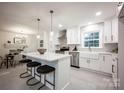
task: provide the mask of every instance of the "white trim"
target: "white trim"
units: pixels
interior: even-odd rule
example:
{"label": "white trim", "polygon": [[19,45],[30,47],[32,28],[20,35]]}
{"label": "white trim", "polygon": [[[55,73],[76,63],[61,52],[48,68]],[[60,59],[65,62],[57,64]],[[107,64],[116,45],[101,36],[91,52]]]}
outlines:
{"label": "white trim", "polygon": [[[81,48],[85,48],[88,49],[88,47],[84,47],[84,43],[82,44],[82,42],[84,42],[84,38],[82,39],[82,37],[85,37],[83,36],[85,32],[86,33],[86,32],[99,32],[99,47],[90,47],[95,49],[96,48],[97,49],[97,48],[103,48],[103,25],[99,24],[90,25],[80,29],[81,30],[81,38],[80,39],[81,39]],[[82,41],[83,40],[83,41]]]}

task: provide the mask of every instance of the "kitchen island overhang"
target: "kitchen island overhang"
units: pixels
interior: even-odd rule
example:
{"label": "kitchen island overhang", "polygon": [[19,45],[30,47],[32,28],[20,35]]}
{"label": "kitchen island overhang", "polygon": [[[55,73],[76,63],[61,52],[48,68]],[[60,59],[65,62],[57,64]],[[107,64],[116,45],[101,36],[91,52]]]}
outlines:
{"label": "kitchen island overhang", "polygon": [[[42,63],[42,65],[46,65],[44,64],[51,66],[55,68],[55,88],[56,90],[60,90],[65,88],[69,85],[70,81],[70,55],[66,54],[65,56],[65,54],[61,54],[51,53],[47,52],[43,54],[39,54],[38,52],[32,52],[28,53],[21,53],[21,55],[25,55],[27,58],[33,60],[31,61],[36,61]],[[47,75],[47,80],[51,82],[53,82],[53,73],[51,73]],[[45,83],[47,84],[45,85],[51,89],[53,89],[53,88],[49,83]],[[41,82],[43,82],[44,78],[42,75],[42,79]],[[35,78],[39,80],[39,77],[37,77]]]}

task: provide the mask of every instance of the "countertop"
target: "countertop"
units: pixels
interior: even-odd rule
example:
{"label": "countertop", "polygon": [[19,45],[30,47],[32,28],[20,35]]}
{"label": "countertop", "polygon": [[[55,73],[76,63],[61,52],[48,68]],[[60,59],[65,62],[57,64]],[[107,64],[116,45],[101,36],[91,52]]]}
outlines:
{"label": "countertop", "polygon": [[87,51],[70,51],[68,52],[72,52],[85,53],[93,53],[104,54],[108,54],[112,55],[113,54],[117,55],[117,53],[107,52],[98,51],[100,52],[91,51],[93,52]]}
{"label": "countertop", "polygon": [[34,58],[45,61],[50,62],[51,62],[63,59],[71,56],[72,55],[64,54],[59,54],[47,52],[43,54],[39,54],[38,52],[31,52],[29,53],[21,53],[21,55],[23,55]]}

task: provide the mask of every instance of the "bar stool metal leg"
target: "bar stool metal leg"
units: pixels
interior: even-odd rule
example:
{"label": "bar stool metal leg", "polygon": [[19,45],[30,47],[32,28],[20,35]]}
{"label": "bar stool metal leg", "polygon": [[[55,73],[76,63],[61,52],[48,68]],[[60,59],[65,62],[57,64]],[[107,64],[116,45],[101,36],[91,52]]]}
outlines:
{"label": "bar stool metal leg", "polygon": [[[44,84],[40,87],[37,89],[39,90],[45,86],[46,84],[46,73],[44,76]],[[41,73],[40,75],[40,83],[41,81]]]}
{"label": "bar stool metal leg", "polygon": [[[46,80],[46,74],[44,74],[44,84],[40,88],[37,89],[40,90],[42,87],[46,86],[46,82],[47,82],[53,86],[53,90],[55,90],[55,71],[53,72],[53,84],[47,80]],[[41,77],[40,78],[41,78]],[[41,80],[41,79],[40,80]]]}
{"label": "bar stool metal leg", "polygon": [[[53,86],[54,91],[55,89],[55,68],[47,65],[42,65],[44,66],[41,66],[37,68],[37,72],[41,75],[42,73],[44,76],[44,84],[39,88],[37,89],[40,89],[46,85],[46,82]],[[48,76],[46,75],[50,73],[53,72],[53,82],[51,82],[48,80],[47,80],[46,76]]]}
{"label": "bar stool metal leg", "polygon": [[[31,84],[32,83],[28,83],[32,80],[35,79],[36,74],[35,70],[35,66],[34,68],[34,76],[26,81],[26,84],[29,86],[33,86],[39,83],[40,83],[40,81],[36,82]],[[33,73],[32,72],[32,74],[33,74]]]}
{"label": "bar stool metal leg", "polygon": [[27,71],[21,74],[20,73],[20,78],[26,78],[32,76],[30,75],[26,75],[25,77],[25,74],[28,74],[28,70],[29,71],[27,67]]}
{"label": "bar stool metal leg", "polygon": [[54,87],[53,88],[55,91],[55,71],[52,73],[54,73],[53,82],[54,86],[53,84]]}

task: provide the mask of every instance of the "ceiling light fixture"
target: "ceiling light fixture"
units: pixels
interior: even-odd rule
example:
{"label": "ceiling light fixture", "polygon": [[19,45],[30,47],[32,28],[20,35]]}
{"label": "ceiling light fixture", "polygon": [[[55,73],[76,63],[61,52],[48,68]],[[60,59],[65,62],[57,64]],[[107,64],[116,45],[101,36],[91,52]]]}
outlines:
{"label": "ceiling light fixture", "polygon": [[40,38],[39,31],[39,26],[40,20],[41,19],[37,18],[38,24],[38,33],[36,37],[38,40]]}
{"label": "ceiling light fixture", "polygon": [[61,24],[58,25],[60,28],[64,26]]}
{"label": "ceiling light fixture", "polygon": [[103,13],[100,11],[98,12],[96,12],[96,16],[99,16]]}

